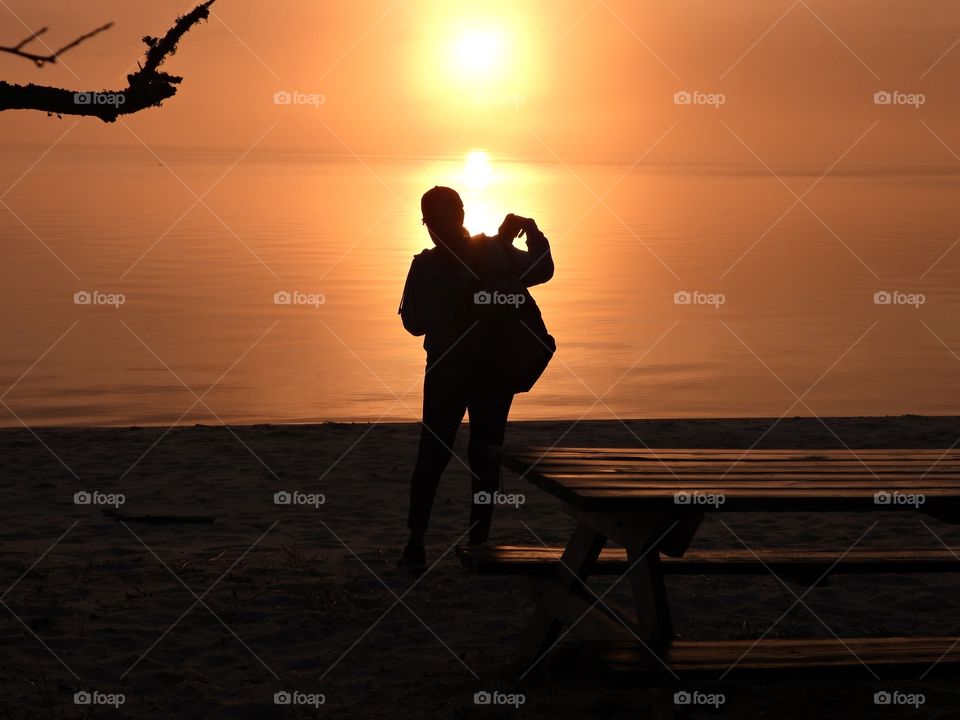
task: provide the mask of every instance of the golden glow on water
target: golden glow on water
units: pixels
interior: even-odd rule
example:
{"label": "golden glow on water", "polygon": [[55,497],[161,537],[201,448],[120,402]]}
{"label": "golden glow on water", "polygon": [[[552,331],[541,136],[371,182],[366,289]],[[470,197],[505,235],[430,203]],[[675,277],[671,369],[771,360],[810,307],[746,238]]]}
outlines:
{"label": "golden glow on water", "polygon": [[503,189],[503,177],[498,178],[492,167],[489,154],[485,151],[475,150],[467,154],[462,173],[462,188],[460,192],[464,195],[465,211],[465,226],[473,234],[484,233],[491,234],[495,233],[507,211],[508,200]]}
{"label": "golden glow on water", "polygon": [[467,153],[463,174],[463,179],[464,183],[468,189],[482,191],[489,185],[494,178],[490,162],[489,154],[485,151],[481,150],[475,150]]}

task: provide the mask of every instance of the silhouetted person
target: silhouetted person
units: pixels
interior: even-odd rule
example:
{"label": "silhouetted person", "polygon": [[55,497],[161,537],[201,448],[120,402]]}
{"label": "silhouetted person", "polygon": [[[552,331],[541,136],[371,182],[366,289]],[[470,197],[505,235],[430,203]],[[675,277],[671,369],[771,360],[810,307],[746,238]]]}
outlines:
{"label": "silhouetted person", "polygon": [[[423,395],[423,419],[416,463],[412,476],[408,522],[410,537],[399,564],[415,570],[425,566],[424,538],[439,481],[451,457],[454,441],[465,412],[469,412],[470,430],[468,457],[472,478],[471,499],[482,490],[492,494],[500,490],[500,466],[490,456],[490,448],[502,444],[513,394],[489,379],[482,359],[485,351],[510,352],[510,347],[481,348],[477,343],[487,338],[478,334],[478,320],[485,308],[477,298],[492,288],[524,288],[548,281],[555,272],[548,241],[532,219],[507,214],[497,236],[470,236],[464,225],[464,208],[460,196],[451,188],[435,187],[424,194],[421,201],[422,219],[435,245],[414,257],[407,279],[400,311],[405,329],[415,336],[425,335],[423,344],[427,354]],[[489,533],[494,504],[471,503],[469,539],[472,544],[484,543]],[[524,233],[528,251],[513,247],[513,240]]]}

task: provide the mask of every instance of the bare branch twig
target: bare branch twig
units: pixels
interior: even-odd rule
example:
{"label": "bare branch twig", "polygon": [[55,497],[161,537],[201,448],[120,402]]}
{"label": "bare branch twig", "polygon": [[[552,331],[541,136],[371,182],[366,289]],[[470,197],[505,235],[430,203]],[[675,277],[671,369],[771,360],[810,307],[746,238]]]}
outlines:
{"label": "bare branch twig", "polygon": [[0,52],[6,52],[30,60],[40,67],[48,63],[55,64],[60,56],[66,52],[98,34],[111,28],[115,23],[110,22],[90,32],[83,35],[57,50],[44,55],[22,50],[25,46],[48,31],[47,26],[33,33],[16,46],[0,46]]}
{"label": "bare branch twig", "polygon": [[[163,72],[159,69],[168,56],[175,54],[179,41],[196,24],[209,17],[210,7],[216,0],[206,0],[184,16],[178,17],[173,27],[161,38],[148,36],[143,38],[147,48],[145,63],[138,71],[127,76],[128,85],[125,89],[114,91],[89,91],[83,92],[31,84],[23,86],[0,81],[0,110],[26,109],[44,111],[49,114],[90,116],[97,117],[106,122],[113,122],[121,115],[135,113],[146,108],[158,106],[165,100],[175,95],[183,78]],[[52,57],[70,49],[94,34],[103,30],[105,26],[58,50]],[[18,49],[47,30],[44,28],[25,40],[14,54],[25,55]],[[53,62],[44,57],[44,62]]]}
{"label": "bare branch twig", "polygon": [[14,48],[14,50],[19,50],[34,39],[47,32],[49,28],[43,27],[38,31],[29,36]]}

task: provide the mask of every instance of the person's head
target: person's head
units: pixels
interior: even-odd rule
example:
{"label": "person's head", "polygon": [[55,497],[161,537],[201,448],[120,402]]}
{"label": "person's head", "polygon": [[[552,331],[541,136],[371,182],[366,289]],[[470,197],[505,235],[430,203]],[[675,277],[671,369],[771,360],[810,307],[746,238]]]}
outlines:
{"label": "person's head", "polygon": [[450,187],[436,186],[423,195],[421,201],[422,221],[427,227],[435,242],[440,241],[460,239],[464,234],[463,224],[465,215],[463,203],[458,193]]}

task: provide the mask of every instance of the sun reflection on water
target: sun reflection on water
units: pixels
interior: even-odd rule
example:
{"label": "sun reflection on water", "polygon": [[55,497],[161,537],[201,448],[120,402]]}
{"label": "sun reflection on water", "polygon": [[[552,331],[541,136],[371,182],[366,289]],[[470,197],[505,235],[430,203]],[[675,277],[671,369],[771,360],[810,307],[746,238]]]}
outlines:
{"label": "sun reflection on water", "polygon": [[[532,203],[536,196],[538,181],[538,172],[526,163],[497,156],[483,148],[474,148],[457,157],[431,162],[421,168],[412,179],[416,185],[413,191],[416,197],[435,185],[450,186],[460,194],[465,206],[465,226],[471,234],[495,234],[505,215],[512,212],[524,215],[536,215],[536,208]],[[427,234],[416,232],[411,239],[411,249],[422,246]],[[417,224],[420,225],[420,217],[417,211]]]}

